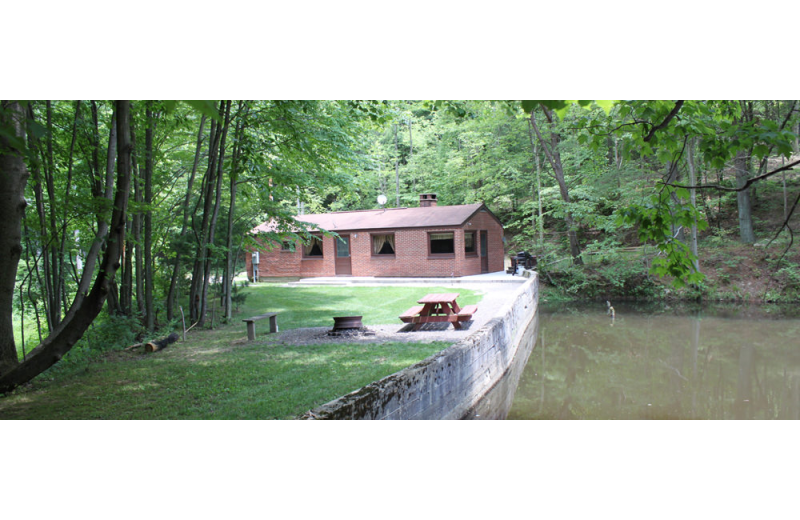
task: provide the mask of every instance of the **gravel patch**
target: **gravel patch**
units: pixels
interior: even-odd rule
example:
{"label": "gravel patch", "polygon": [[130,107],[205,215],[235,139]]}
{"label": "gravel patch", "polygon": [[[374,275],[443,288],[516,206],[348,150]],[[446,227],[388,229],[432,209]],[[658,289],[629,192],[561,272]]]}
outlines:
{"label": "gravel patch", "polygon": [[483,298],[478,304],[478,310],[471,321],[462,323],[462,330],[456,330],[450,323],[437,323],[425,324],[419,331],[411,331],[411,325],[402,323],[398,318],[397,323],[364,326],[375,335],[349,336],[328,336],[327,333],[333,328],[333,319],[330,327],[318,327],[294,329],[259,337],[255,342],[264,344],[305,345],[339,343],[427,342],[443,341],[457,343],[484,326],[504,305],[508,304],[521,284],[513,283],[490,283],[486,284],[461,284],[453,287],[455,293],[459,287],[477,290],[483,293]]}

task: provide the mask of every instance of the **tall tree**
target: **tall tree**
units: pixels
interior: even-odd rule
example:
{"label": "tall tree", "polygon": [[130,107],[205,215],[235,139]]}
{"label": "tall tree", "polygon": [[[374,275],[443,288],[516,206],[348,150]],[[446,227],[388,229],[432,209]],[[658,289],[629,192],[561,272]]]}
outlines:
{"label": "tall tree", "polygon": [[[696,188],[693,187],[697,184],[696,180],[695,165],[695,138],[690,139],[688,144],[687,163],[689,174],[689,182],[692,187],[690,190],[691,205],[697,208],[696,195]],[[694,269],[699,272],[698,248],[697,225],[696,217],[691,227],[690,246],[691,251],[695,258],[693,259]]]}
{"label": "tall tree", "polygon": [[183,205],[183,218],[180,232],[177,238],[177,243],[172,245],[176,250],[176,254],[166,302],[167,308],[167,318],[169,322],[173,319],[175,302],[177,295],[179,277],[181,273],[185,246],[184,241],[187,234],[190,215],[190,207],[193,191],[192,191],[199,162],[201,149],[204,136],[204,128],[207,116],[203,115],[200,121],[197,137],[194,158],[189,179],[186,188]]}
{"label": "tall tree", "polygon": [[12,101],[0,101],[0,128],[6,131],[0,133],[0,252],[0,330],[0,377],[17,367],[18,363],[12,323],[13,301],[17,270],[22,252],[22,221],[27,203],[24,196],[24,192],[29,173],[24,161],[25,147],[25,112],[20,103]]}
{"label": "tall tree", "polygon": [[152,227],[153,217],[153,194],[152,190],[153,178],[153,135],[155,123],[155,119],[152,107],[152,101],[147,101],[146,108],[145,153],[144,203],[146,207],[144,223],[144,259],[145,269],[144,274],[145,306],[146,326],[148,331],[153,331],[155,327],[155,312],[153,290],[154,276],[152,250],[153,244],[153,231]]}
{"label": "tall tree", "polygon": [[575,265],[583,265],[580,245],[578,241],[575,222],[569,205],[571,201],[568,188],[566,184],[559,148],[560,136],[556,128],[553,112],[543,105],[539,106],[547,122],[549,133],[549,139],[545,141],[535,117],[535,111],[531,110],[530,121],[545,154],[552,168],[554,176],[558,184],[561,197],[566,205],[564,219],[566,223],[571,255]]}
{"label": "tall tree", "polygon": [[[4,368],[0,374],[0,392],[6,392],[28,381],[57,362],[80,338],[102,309],[113,278],[118,267],[124,241],[126,216],[130,178],[130,156],[131,148],[129,128],[130,105],[128,101],[116,101],[118,142],[118,173],[112,214],[110,223],[105,232],[99,229],[95,238],[96,242],[105,242],[105,248],[98,272],[88,293],[83,297],[84,284],[88,287],[91,275],[83,276],[76,297],[61,323],[21,364],[10,362],[7,350],[14,347],[13,332],[0,325],[0,350],[3,356]],[[19,225],[24,209],[24,188],[29,174],[23,160],[25,144],[22,138],[23,112],[17,103],[2,104],[3,111],[11,116],[2,121],[4,128],[14,128],[14,139],[0,141],[0,174],[2,193],[9,198],[11,210],[0,219],[4,226],[8,220],[12,223],[9,228],[0,230],[0,239],[11,253],[21,250]],[[0,283],[0,323],[10,322],[11,311],[10,302],[13,295],[13,279],[7,279],[5,268]],[[89,253],[96,256],[101,251],[99,247]],[[0,265],[16,273],[16,267]],[[9,294],[8,285],[12,288]]]}
{"label": "tall tree", "polygon": [[[736,152],[734,164],[737,192],[737,201],[739,224],[740,240],[744,243],[755,243],[755,238],[752,221],[752,209],[750,188],[745,185],[750,177],[751,154],[750,150],[741,149]],[[741,101],[742,107],[742,115],[738,122],[746,124],[753,121],[753,107],[752,102]]]}
{"label": "tall tree", "polygon": [[544,230],[543,213],[541,195],[541,164],[538,147],[538,141],[534,140],[533,129],[533,123],[529,120],[528,122],[529,134],[535,166],[536,176],[536,188],[538,211],[538,219],[537,219],[539,235],[539,248],[542,249],[544,244]]}
{"label": "tall tree", "polygon": [[228,320],[232,319],[232,285],[235,272],[236,255],[233,242],[236,205],[237,187],[239,180],[239,172],[245,126],[248,120],[250,104],[239,101],[237,108],[237,122],[234,133],[234,149],[229,170],[229,202],[227,228],[226,232],[227,238],[225,252],[225,272],[222,289],[224,301],[225,317]]}
{"label": "tall tree", "polygon": [[206,171],[201,183],[201,195],[197,202],[197,205],[193,214],[193,221],[197,217],[197,209],[202,205],[202,219],[199,227],[193,222],[193,229],[196,239],[194,261],[190,291],[190,317],[193,322],[199,322],[201,313],[205,311],[201,298],[204,268],[206,260],[205,254],[208,237],[208,227],[212,204],[213,190],[216,168],[216,160],[219,144],[219,125],[215,119],[211,121]]}
{"label": "tall tree", "polygon": [[205,259],[200,308],[200,315],[198,323],[201,327],[205,322],[206,313],[204,312],[207,307],[208,301],[208,291],[212,276],[211,270],[215,240],[216,227],[221,207],[222,185],[227,136],[231,120],[230,115],[231,105],[232,101],[224,101],[222,106],[225,116],[221,134],[217,163],[216,162],[215,186],[213,190],[214,196],[213,209],[209,225],[208,238],[205,245]]}

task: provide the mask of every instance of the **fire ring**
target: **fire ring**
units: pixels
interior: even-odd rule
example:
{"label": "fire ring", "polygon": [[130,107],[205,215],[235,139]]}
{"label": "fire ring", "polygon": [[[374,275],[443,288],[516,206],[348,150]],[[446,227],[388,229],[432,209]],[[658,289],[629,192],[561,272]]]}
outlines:
{"label": "fire ring", "polygon": [[333,317],[334,322],[334,326],[332,331],[340,331],[354,329],[363,329],[362,318],[364,316],[344,316],[342,317]]}

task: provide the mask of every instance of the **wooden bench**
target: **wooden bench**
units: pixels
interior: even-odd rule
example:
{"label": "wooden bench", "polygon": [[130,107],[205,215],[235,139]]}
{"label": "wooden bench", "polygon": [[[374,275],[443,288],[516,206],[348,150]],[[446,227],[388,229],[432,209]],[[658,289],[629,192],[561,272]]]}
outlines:
{"label": "wooden bench", "polygon": [[423,304],[419,306],[415,306],[410,308],[398,317],[399,319],[405,323],[412,323],[414,318],[417,317],[424,307]]}
{"label": "wooden bench", "polygon": [[247,324],[247,331],[248,341],[252,341],[255,340],[255,322],[265,318],[269,318],[269,325],[270,333],[278,333],[277,318],[278,313],[272,312],[241,320]]}
{"label": "wooden bench", "polygon": [[472,315],[476,313],[478,309],[477,305],[467,305],[461,309],[457,315],[458,321],[469,321],[472,317]]}

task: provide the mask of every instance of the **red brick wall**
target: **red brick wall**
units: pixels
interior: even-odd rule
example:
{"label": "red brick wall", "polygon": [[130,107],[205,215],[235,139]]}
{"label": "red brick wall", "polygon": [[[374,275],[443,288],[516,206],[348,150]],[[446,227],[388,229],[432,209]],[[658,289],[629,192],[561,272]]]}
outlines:
{"label": "red brick wall", "polygon": [[[402,229],[395,231],[396,256],[372,256],[372,234],[384,234],[384,230],[350,232],[352,276],[382,276],[457,277],[481,273],[481,256],[464,256],[464,231],[476,231],[476,252],[480,252],[480,230],[487,230],[488,237],[489,273],[504,270],[504,254],[501,225],[486,212],[478,212],[465,226],[457,227]],[[333,237],[323,237],[323,259],[302,259],[302,247],[298,243],[296,252],[286,252],[277,247],[269,251],[262,250],[260,254],[259,277],[306,277],[335,276],[335,243]],[[454,231],[455,255],[449,258],[428,256],[428,232]],[[252,280],[252,255],[248,252],[246,259],[248,277]]]}

